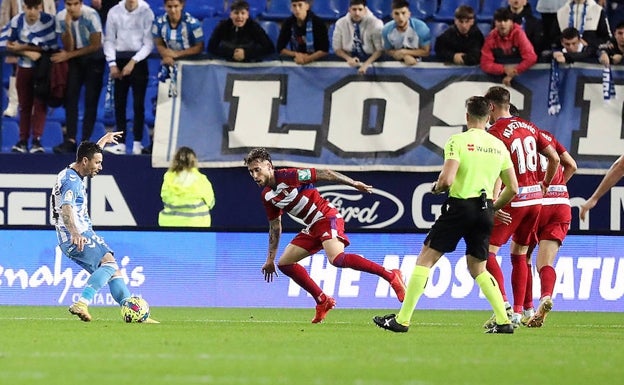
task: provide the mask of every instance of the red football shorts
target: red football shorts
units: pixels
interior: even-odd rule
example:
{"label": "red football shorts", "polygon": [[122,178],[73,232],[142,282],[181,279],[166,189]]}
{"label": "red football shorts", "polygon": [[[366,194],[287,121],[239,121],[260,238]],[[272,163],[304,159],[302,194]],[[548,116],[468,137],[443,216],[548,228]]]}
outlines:
{"label": "red football shorts", "polygon": [[571,207],[568,205],[558,204],[556,205],[544,205],[541,210],[536,234],[539,241],[544,240],[556,240],[561,244],[565,238],[569,229],[571,218]]}
{"label": "red football shorts", "polygon": [[490,239],[490,245],[499,247],[507,243],[510,238],[513,234],[513,241],[520,245],[530,245],[534,239],[535,234],[535,230],[538,224],[541,205],[535,205],[520,207],[511,207],[509,205],[502,209],[510,214],[512,218],[512,223],[507,225],[495,219],[494,227]]}
{"label": "red football shorts", "polygon": [[313,254],[319,251],[323,248],[322,243],[327,240],[337,238],[346,246],[350,244],[349,240],[344,231],[344,218],[330,217],[320,219],[309,228],[304,229],[296,235],[290,243],[306,250],[311,254]]}

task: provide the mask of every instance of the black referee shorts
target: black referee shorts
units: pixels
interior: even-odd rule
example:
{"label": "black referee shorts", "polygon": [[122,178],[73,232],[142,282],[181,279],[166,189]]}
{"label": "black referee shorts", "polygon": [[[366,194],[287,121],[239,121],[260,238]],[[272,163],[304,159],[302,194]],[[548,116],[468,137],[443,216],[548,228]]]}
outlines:
{"label": "black referee shorts", "polygon": [[455,198],[448,198],[442,207],[442,214],[436,221],[429,232],[424,242],[437,251],[445,253],[454,251],[462,237],[466,244],[466,255],[471,255],[481,260],[487,260],[489,240],[493,226],[494,218],[494,212],[491,199],[487,201],[487,209],[482,210],[482,202],[480,198],[461,199]]}

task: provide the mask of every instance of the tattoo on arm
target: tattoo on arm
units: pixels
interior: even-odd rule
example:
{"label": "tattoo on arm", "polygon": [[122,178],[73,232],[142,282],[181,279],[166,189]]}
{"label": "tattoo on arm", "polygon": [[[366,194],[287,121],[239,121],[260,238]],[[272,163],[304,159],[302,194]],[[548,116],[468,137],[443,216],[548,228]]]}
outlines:
{"label": "tattoo on arm", "polygon": [[339,172],[331,170],[321,169],[316,169],[317,180],[322,181],[337,182],[345,185],[354,186],[355,182],[353,179]]}
{"label": "tattoo on arm", "polygon": [[281,234],[281,219],[279,218],[270,222],[269,237],[269,257],[275,258],[277,251]]}

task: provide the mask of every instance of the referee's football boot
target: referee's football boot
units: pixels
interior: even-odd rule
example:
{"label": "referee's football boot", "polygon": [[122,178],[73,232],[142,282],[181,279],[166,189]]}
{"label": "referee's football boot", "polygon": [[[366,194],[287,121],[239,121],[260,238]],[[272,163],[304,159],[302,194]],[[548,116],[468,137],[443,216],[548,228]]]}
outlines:
{"label": "referee's football boot", "polygon": [[506,323],[504,324],[496,324],[491,328],[485,331],[486,334],[513,334],[514,332],[514,325],[511,323]]}
{"label": "referee's football boot", "polygon": [[383,316],[375,316],[372,321],[379,327],[383,329],[398,333],[404,333],[408,331],[409,327],[401,324],[396,321],[396,314],[390,314]]}

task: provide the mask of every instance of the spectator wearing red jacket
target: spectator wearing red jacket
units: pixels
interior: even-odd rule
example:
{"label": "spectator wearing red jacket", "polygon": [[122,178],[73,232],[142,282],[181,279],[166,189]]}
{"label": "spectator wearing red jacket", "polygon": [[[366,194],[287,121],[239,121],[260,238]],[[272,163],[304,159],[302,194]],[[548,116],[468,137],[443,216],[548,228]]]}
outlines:
{"label": "spectator wearing red jacket", "polygon": [[537,56],[531,43],[520,25],[513,23],[513,13],[507,8],[498,8],[494,14],[494,29],[486,36],[484,44],[481,51],[481,59],[480,64],[483,71],[488,74],[495,75],[504,75],[502,83],[509,87],[513,78],[528,69],[535,64],[537,60]]}

